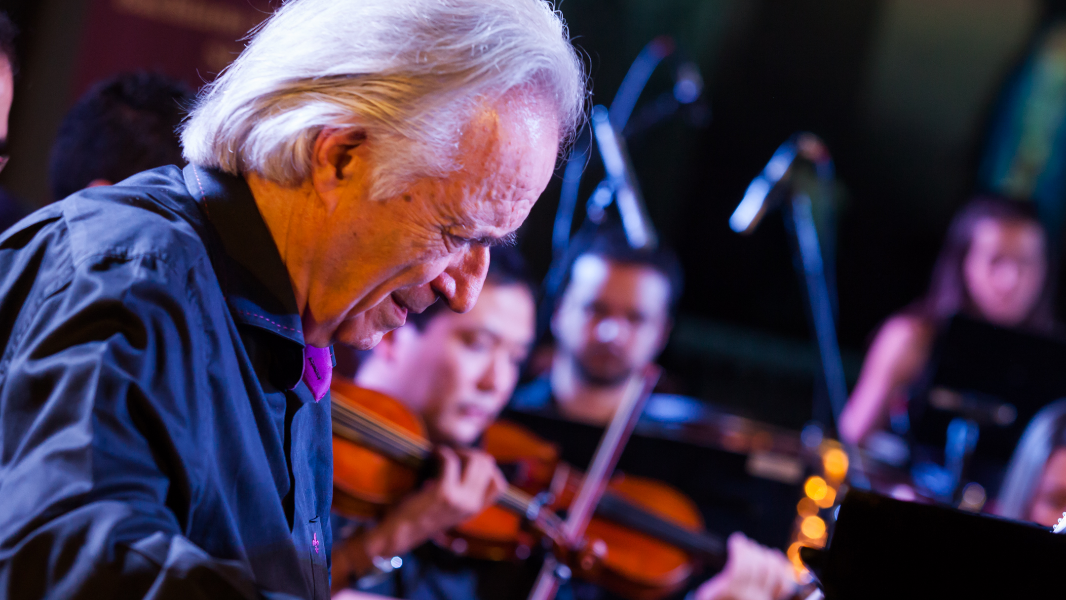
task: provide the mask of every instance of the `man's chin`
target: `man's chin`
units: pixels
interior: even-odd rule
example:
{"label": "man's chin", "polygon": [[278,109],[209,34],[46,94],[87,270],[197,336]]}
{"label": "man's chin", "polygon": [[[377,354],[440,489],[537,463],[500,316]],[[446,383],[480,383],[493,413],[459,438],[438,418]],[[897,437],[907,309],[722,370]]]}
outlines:
{"label": "man's chin", "polygon": [[597,365],[584,364],[578,360],[577,365],[581,376],[586,382],[595,386],[606,387],[613,387],[622,384],[633,374],[631,369],[617,367],[613,365],[609,367]]}
{"label": "man's chin", "polygon": [[384,329],[380,327],[374,327],[360,319],[361,320],[351,321],[344,323],[337,333],[337,341],[361,350],[370,350],[378,344],[386,333],[395,328]]}

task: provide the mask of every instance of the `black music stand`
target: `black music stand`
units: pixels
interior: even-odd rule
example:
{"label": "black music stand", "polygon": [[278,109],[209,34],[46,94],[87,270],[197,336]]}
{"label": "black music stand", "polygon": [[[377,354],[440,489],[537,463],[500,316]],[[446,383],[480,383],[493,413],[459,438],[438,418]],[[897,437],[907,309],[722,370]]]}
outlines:
{"label": "black music stand", "polygon": [[1057,577],[1066,561],[1066,535],[1051,533],[1048,528],[938,506],[904,502],[871,493],[851,490],[843,500],[830,544],[825,549],[801,548],[800,556],[815,576],[827,600],[843,600],[981,598],[1062,598],[1066,592]]}
{"label": "black music stand", "polygon": [[[986,322],[959,315],[952,318],[937,337],[928,369],[912,394],[908,409],[912,440],[921,446],[944,448],[949,470],[958,470],[952,495],[956,492],[970,458],[997,474],[1006,465],[1023,431],[1034,414],[1050,402],[1066,396],[1066,341],[1013,329],[1001,328]],[[987,486],[998,487],[998,481],[982,481]],[[967,440],[952,439],[969,435]]]}

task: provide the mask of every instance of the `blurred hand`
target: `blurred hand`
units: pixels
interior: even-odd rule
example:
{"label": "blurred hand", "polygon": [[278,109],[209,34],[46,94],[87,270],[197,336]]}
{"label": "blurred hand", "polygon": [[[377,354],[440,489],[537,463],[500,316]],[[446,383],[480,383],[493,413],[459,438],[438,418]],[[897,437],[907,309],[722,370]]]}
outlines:
{"label": "blurred hand", "polygon": [[406,519],[424,536],[415,546],[436,534],[447,530],[475,516],[494,503],[507,486],[507,482],[492,456],[480,450],[440,447],[438,451],[441,467],[440,475],[435,479],[427,481],[421,489],[406,499],[392,511],[385,520]]}
{"label": "blurred hand", "polygon": [[406,498],[388,513],[375,527],[348,540],[338,541],[333,551],[333,570],[334,592],[344,588],[351,577],[358,577],[370,571],[373,557],[389,557],[405,554],[437,534],[446,531],[478,514],[494,503],[507,486],[506,480],[491,456],[480,450],[439,447],[438,452],[441,465],[440,475],[424,484],[421,489]]}
{"label": "blurred hand", "polygon": [[738,532],[731,535],[728,540],[729,557],[726,564],[721,572],[698,588],[695,594],[695,600],[783,600],[794,593],[796,586],[793,567],[783,553],[778,550],[764,547]]}

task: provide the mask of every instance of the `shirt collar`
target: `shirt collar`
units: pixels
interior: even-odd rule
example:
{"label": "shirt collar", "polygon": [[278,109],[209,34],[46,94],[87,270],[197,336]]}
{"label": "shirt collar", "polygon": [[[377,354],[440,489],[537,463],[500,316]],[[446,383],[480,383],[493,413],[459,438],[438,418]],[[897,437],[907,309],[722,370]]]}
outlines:
{"label": "shirt collar", "polygon": [[262,329],[303,346],[302,323],[297,309],[292,284],[275,242],[259,211],[249,187],[243,178],[190,164],[183,171],[186,186],[191,194],[203,208],[208,221],[212,224],[229,259],[223,273],[218,274],[226,299],[237,322]]}

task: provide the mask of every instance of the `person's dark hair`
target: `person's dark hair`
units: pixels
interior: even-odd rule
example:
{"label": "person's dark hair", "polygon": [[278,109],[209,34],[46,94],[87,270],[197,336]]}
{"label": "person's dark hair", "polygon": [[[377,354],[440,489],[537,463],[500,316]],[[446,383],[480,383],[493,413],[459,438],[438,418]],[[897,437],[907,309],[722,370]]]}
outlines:
{"label": "person's dark hair", "polygon": [[1029,423],[1016,448],[1008,467],[995,508],[996,515],[1026,521],[1047,462],[1056,449],[1066,447],[1066,398],[1052,403],[1040,410]]}
{"label": "person's dark hair", "polygon": [[574,265],[581,256],[594,255],[620,264],[645,266],[657,271],[666,277],[670,285],[669,314],[673,314],[681,297],[684,282],[683,271],[676,254],[668,247],[660,245],[655,249],[634,249],[629,243],[624,230],[620,224],[610,222],[604,225],[584,227],[574,236],[564,258],[565,271],[557,293],[553,300],[553,309],[557,307],[570,282]]}
{"label": "person's dark hair", "polygon": [[[536,301],[536,286],[529,273],[524,259],[516,248],[498,246],[490,248],[490,264],[486,279],[485,285],[507,286],[512,285],[521,285],[529,291],[534,302]],[[412,313],[407,316],[407,322],[414,325],[419,331],[424,331],[430,322],[437,316],[448,310],[445,302],[439,300],[419,314]]]}
{"label": "person's dark hair", "polygon": [[[972,199],[956,214],[950,225],[942,248],[934,267],[929,288],[925,296],[912,307],[912,311],[937,323],[959,312],[978,314],[965,284],[964,262],[972,244],[974,233],[978,223],[987,219],[1003,222],[1016,221],[1026,221],[1044,229],[1031,203],[992,196],[983,196]],[[1055,327],[1053,306],[1057,270],[1050,243],[1045,242],[1046,273],[1043,290],[1029,316],[1023,323],[1023,327],[1038,331],[1050,331]]]}
{"label": "person's dark hair", "polygon": [[17,71],[17,65],[15,44],[15,40],[18,34],[18,29],[6,14],[0,10],[0,54],[7,58],[13,72]]}
{"label": "person's dark hair", "polygon": [[144,170],[172,164],[183,165],[182,151],[176,131],[195,96],[185,84],[159,74],[139,72],[123,74],[95,85],[79,100],[63,119],[52,152],[50,163],[50,184],[55,199],[60,199],[84,188],[94,180],[101,179],[116,183]]}

